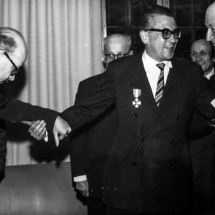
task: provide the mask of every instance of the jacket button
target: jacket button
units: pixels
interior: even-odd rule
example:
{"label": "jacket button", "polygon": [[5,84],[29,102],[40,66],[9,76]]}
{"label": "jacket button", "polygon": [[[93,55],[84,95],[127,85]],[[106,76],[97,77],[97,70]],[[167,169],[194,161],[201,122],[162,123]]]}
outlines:
{"label": "jacket button", "polygon": [[172,139],[171,139],[168,141],[172,144],[174,144],[176,142]]}
{"label": "jacket button", "polygon": [[176,115],[176,119],[180,119],[181,118],[180,115]]}
{"label": "jacket button", "polygon": [[133,161],[132,164],[134,166],[136,166],[136,162]]}
{"label": "jacket button", "polygon": [[141,138],[142,143],[145,139],[144,136],[143,138]]}
{"label": "jacket button", "polygon": [[172,169],[173,168],[171,164],[169,164],[166,166],[170,169]]}
{"label": "jacket button", "polygon": [[134,116],[135,118],[139,116],[138,115],[137,113],[134,113]]}

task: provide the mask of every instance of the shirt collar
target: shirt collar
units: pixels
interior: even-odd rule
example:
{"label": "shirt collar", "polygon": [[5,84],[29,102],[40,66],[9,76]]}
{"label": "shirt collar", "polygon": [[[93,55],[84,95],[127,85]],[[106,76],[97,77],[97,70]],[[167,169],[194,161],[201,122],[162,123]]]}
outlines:
{"label": "shirt collar", "polygon": [[[155,66],[157,65],[155,64],[161,63],[161,62],[158,62],[156,61],[147,54],[145,50],[142,57],[143,64],[146,72],[147,72],[152,68]],[[162,63],[164,63],[166,68],[167,65],[168,68],[172,68],[172,64],[171,61],[163,61]]]}
{"label": "shirt collar", "polygon": [[211,77],[212,76],[213,76],[215,72],[213,67],[211,71],[211,72],[205,76],[209,81]]}

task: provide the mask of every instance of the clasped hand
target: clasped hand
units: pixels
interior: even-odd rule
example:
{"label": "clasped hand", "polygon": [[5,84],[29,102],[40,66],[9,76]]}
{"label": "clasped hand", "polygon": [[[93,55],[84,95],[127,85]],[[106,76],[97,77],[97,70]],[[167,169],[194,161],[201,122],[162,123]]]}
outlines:
{"label": "clasped hand", "polygon": [[[67,122],[59,116],[56,119],[53,130],[53,133],[56,145],[57,146],[59,145],[59,141],[63,139],[65,137],[71,132],[71,129]],[[33,137],[38,140],[40,140],[46,138],[47,134],[47,130],[45,121],[43,120],[36,120],[38,121],[27,122],[28,125],[30,125],[29,132],[31,135]]]}

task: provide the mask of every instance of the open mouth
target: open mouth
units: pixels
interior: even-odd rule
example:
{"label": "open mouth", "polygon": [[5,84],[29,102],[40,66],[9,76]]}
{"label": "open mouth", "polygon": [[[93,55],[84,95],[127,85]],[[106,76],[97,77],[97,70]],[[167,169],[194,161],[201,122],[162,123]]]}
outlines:
{"label": "open mouth", "polygon": [[174,51],[174,47],[165,47],[165,50],[166,48],[169,52],[173,52]]}

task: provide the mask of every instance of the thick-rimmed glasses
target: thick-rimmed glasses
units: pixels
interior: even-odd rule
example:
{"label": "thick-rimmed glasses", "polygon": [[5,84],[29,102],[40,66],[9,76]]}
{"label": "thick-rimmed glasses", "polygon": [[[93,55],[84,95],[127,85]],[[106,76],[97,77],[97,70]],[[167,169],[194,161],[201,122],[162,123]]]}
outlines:
{"label": "thick-rimmed glasses", "polygon": [[4,54],[12,64],[14,66],[15,70],[13,70],[10,76],[12,76],[19,72],[19,69],[15,64],[7,53],[7,52],[4,51]]}
{"label": "thick-rimmed glasses", "polygon": [[174,39],[179,39],[181,36],[181,31],[178,29],[174,29],[176,30],[172,31],[166,28],[162,29],[157,29],[151,28],[153,29],[145,29],[145,31],[152,31],[161,32],[162,34],[163,39],[167,40],[168,39],[173,35],[174,37]]}
{"label": "thick-rimmed glasses", "polygon": [[116,59],[127,56],[128,55],[130,51],[126,52],[128,53],[120,53],[115,55],[115,54],[110,53],[104,54],[105,56],[106,57],[110,59]]}

